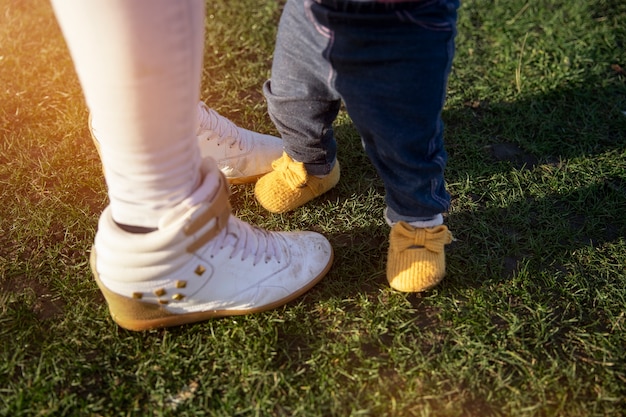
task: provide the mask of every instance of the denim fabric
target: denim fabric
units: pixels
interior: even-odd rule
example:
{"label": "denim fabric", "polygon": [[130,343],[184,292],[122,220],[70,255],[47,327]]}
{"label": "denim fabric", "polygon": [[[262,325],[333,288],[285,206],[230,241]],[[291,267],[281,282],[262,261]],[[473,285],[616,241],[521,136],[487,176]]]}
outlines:
{"label": "denim fabric", "polygon": [[289,0],[285,6],[279,26],[271,77],[264,86],[269,112],[284,141],[285,150],[293,159],[304,162],[309,174],[320,175],[328,173],[336,160],[337,149],[332,127],[342,100],[362,139],[366,152],[384,182],[388,217],[392,221],[412,221],[432,218],[448,209],[450,198],[445,188],[444,173],[447,157],[444,147],[441,114],[454,52],[458,0],[425,0],[421,2],[377,3],[350,2],[333,0]]}

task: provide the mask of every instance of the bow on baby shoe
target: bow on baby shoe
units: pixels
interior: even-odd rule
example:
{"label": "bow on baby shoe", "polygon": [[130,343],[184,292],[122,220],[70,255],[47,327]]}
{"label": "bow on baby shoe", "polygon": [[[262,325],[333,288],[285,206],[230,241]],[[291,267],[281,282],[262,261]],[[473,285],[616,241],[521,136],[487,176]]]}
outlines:
{"label": "bow on baby shoe", "polygon": [[305,167],[303,163],[292,160],[285,152],[282,157],[272,162],[272,170],[281,172],[285,181],[291,189],[302,188],[307,184],[308,175]]}
{"label": "bow on baby shoe", "polygon": [[396,238],[392,241],[398,251],[403,251],[409,249],[425,248],[430,251],[436,253],[443,253],[445,245],[451,243],[453,240],[452,234],[447,227],[442,225],[431,228],[415,228],[404,222],[399,222],[398,225]]}

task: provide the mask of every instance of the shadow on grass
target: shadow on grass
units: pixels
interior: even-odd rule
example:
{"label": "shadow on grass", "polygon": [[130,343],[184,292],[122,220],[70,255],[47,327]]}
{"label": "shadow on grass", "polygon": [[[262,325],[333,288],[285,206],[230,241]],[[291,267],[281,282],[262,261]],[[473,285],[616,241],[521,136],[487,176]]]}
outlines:
{"label": "shadow on grass", "polygon": [[[548,342],[533,354],[537,358],[556,353],[568,358],[571,333],[588,331],[608,334],[614,331],[602,308],[597,307],[597,294],[609,293],[624,280],[624,260],[616,258],[611,246],[622,245],[626,238],[626,126],[626,90],[622,87],[613,88],[579,87],[523,99],[510,103],[469,103],[463,107],[445,110],[449,155],[448,183],[469,182],[468,189],[453,195],[453,202],[460,197],[473,200],[463,208],[451,211],[446,220],[458,240],[448,248],[448,277],[430,294],[406,294],[407,307],[404,312],[390,312],[392,327],[386,332],[377,333],[371,305],[363,309],[364,299],[380,304],[380,313],[384,315],[390,298],[403,297],[389,291],[385,275],[388,227],[381,221],[354,227],[341,233],[327,235],[335,250],[335,262],[328,276],[302,299],[316,317],[305,326],[295,320],[281,323],[277,330],[279,343],[271,368],[306,373],[315,371],[317,356],[325,344],[334,343],[348,337],[333,329],[333,320],[352,320],[356,317],[369,323],[367,329],[351,347],[348,363],[356,369],[376,360],[379,378],[389,383],[375,387],[392,397],[403,390],[407,383],[388,354],[397,344],[396,339],[405,338],[418,355],[435,360],[454,329],[455,323],[445,323],[440,300],[454,299],[461,309],[476,292],[488,297],[506,296],[506,308],[496,302],[485,314],[491,321],[487,334],[506,334],[511,324],[498,315],[510,313],[521,319],[524,330],[531,334],[537,319],[530,307],[539,305],[551,308],[546,316],[554,332]],[[311,204],[312,209],[330,204],[340,208],[361,195],[365,199],[377,194],[381,205],[384,187],[360,146],[358,135],[350,123],[336,125],[340,160],[344,168],[339,186]],[[502,190],[515,186],[529,187],[535,180],[554,181],[554,188],[548,183],[541,184],[539,193],[523,188],[518,195],[509,195],[500,202],[488,199],[479,182],[492,183],[497,176],[503,179]],[[592,355],[579,348],[575,358],[593,363]],[[341,305],[327,312],[322,307],[331,300],[336,300]],[[488,403],[468,403],[465,408],[488,409]],[[369,214],[372,218],[383,215],[380,207]],[[410,322],[411,335],[398,324]]]}
{"label": "shadow on grass", "polygon": [[[453,210],[445,219],[458,240],[448,249],[448,276],[441,288],[477,288],[489,283],[511,280],[523,269],[532,274],[548,271],[566,273],[573,254],[585,248],[597,248],[626,238],[626,216],[622,215],[626,202],[626,114],[626,91],[621,74],[610,72],[612,87],[596,88],[591,82],[584,86],[556,91],[507,103],[472,103],[445,111],[447,146],[450,156],[447,178],[448,183],[468,182],[468,189],[457,195],[452,186]],[[380,222],[363,228],[357,227],[341,234],[328,236],[336,250],[336,261],[329,278],[321,284],[332,288],[332,294],[339,298],[349,298],[364,293],[374,296],[386,284],[385,273],[388,227]],[[339,206],[353,198],[373,192],[384,196],[384,187],[362,149],[358,135],[350,122],[335,126],[339,147],[339,158],[344,168],[339,186],[312,204],[333,202]],[[497,175],[505,182],[499,190],[517,186],[528,187],[534,180],[549,181],[554,178],[554,189],[548,184],[541,184],[541,194],[522,189],[517,196],[507,196],[501,201],[489,200],[481,186],[481,181],[492,182]],[[469,208],[453,209],[459,197],[470,200]],[[377,214],[383,216],[381,207]]]}

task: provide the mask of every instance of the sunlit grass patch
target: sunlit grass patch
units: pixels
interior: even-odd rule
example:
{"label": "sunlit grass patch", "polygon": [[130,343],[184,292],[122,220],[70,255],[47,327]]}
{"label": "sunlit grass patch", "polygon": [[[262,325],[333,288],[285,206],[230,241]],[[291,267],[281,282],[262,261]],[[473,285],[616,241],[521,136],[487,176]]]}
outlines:
{"label": "sunlit grass patch", "polygon": [[[48,2],[4,1],[0,21],[0,286],[0,416],[74,415],[515,416],[588,416],[621,415],[626,407],[626,112],[626,29],[626,7],[621,0],[464,1],[461,9],[457,50],[444,116],[449,162],[446,181],[454,203],[445,219],[457,240],[448,248],[448,275],[438,287],[424,294],[401,294],[388,288],[385,273],[388,227],[383,220],[384,188],[360,146],[360,138],[344,111],[335,124],[343,176],[337,188],[292,213],[276,215],[264,211],[254,199],[252,186],[233,186],[231,202],[236,216],[271,230],[315,230],[329,237],[335,251],[335,262],[327,277],[310,292],[286,306],[266,313],[140,333],[125,332],[113,323],[86,263],[99,215],[108,202],[99,162],[87,131],[87,112],[68,54]],[[201,98],[244,127],[275,134],[260,89],[269,74],[276,26],[283,1],[208,1],[205,58]]]}

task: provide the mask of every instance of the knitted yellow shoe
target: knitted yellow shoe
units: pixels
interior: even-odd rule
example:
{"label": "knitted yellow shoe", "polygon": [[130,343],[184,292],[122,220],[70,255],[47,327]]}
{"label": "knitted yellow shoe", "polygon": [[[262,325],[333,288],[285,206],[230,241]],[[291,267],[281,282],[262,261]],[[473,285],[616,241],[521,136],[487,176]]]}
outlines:
{"label": "knitted yellow shoe", "polygon": [[387,264],[387,277],[391,287],[401,292],[419,292],[431,288],[441,281],[445,274],[445,257],[444,246],[452,242],[452,235],[446,226],[442,225],[431,228],[415,228],[404,222],[400,222],[392,227],[390,234],[390,241]]}
{"label": "knitted yellow shoe", "polygon": [[282,157],[272,163],[273,171],[259,179],[255,187],[255,197],[266,210],[275,213],[283,213],[297,208],[328,191],[338,183],[340,175],[339,163],[337,162],[329,174],[322,178],[308,174],[303,163],[294,161],[284,152]]}

